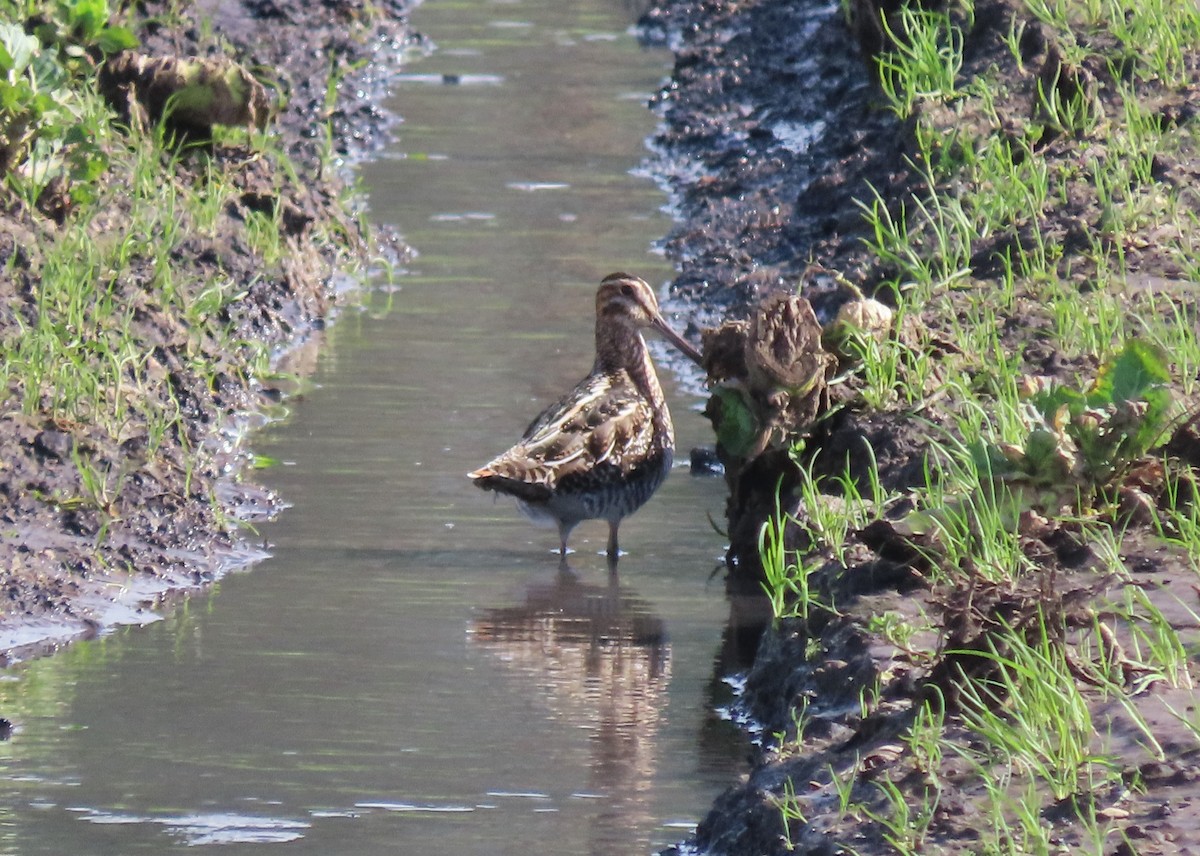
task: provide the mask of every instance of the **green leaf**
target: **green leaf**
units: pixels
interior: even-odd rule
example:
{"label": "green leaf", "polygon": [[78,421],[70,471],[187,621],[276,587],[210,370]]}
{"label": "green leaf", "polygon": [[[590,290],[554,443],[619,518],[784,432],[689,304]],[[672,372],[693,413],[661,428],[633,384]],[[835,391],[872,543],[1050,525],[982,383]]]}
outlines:
{"label": "green leaf", "polygon": [[82,205],[94,203],[98,197],[92,185],[83,183],[71,184],[69,196],[76,205]]}
{"label": "green leaf", "polygon": [[67,12],[67,19],[70,26],[86,41],[92,41],[107,23],[109,16],[107,0],[74,0],[69,6]]}
{"label": "green leaf", "polygon": [[1166,428],[1168,424],[1172,397],[1170,391],[1164,387],[1156,387],[1146,392],[1143,397],[1146,402],[1146,406],[1141,418],[1136,424],[1133,430],[1127,432],[1127,440],[1125,447],[1130,458],[1136,458],[1143,455],[1166,438]]}
{"label": "green leaf", "polygon": [[968,450],[975,468],[982,477],[986,476],[995,482],[1022,472],[1018,465],[1005,456],[1002,451],[993,444],[980,441],[973,441],[968,446]]}
{"label": "green leaf", "polygon": [[63,142],[68,145],[85,144],[90,144],[94,130],[81,123],[76,123],[68,128],[63,135]]}
{"label": "green leaf", "polygon": [[1116,358],[1103,365],[1087,397],[1091,406],[1101,406],[1146,398],[1147,391],[1166,384],[1170,379],[1164,352],[1158,346],[1131,338]]}
{"label": "green leaf", "polygon": [[[21,93],[22,90],[17,86],[0,79],[0,111],[7,112],[11,114],[15,114],[22,102]],[[5,121],[4,125],[9,124]]]}
{"label": "green leaf", "polygon": [[70,158],[71,167],[70,176],[73,182],[93,183],[108,170],[108,158],[96,149],[72,154]]}
{"label": "green leaf", "polygon": [[738,456],[745,455],[756,442],[759,429],[756,419],[739,390],[725,387],[719,387],[713,390],[713,397],[719,405],[719,423],[717,427],[717,438],[719,443],[732,454]]}
{"label": "green leaf", "polygon": [[1088,397],[1077,390],[1063,386],[1055,386],[1031,396],[1030,401],[1048,422],[1052,422],[1061,407],[1066,406],[1070,415],[1074,418],[1088,408]]}
{"label": "green leaf", "polygon": [[0,44],[4,52],[4,59],[0,61],[6,71],[19,73],[25,69],[40,49],[41,45],[37,38],[27,34],[18,26],[14,24],[0,24]]}
{"label": "green leaf", "polygon": [[40,50],[31,58],[29,64],[33,78],[40,92],[47,93],[65,87],[68,82],[69,76],[66,70],[59,62],[54,51],[48,50],[44,51]]}
{"label": "green leaf", "polygon": [[105,54],[112,54],[135,48],[140,44],[137,38],[129,28],[116,26],[104,27],[97,37],[97,44]]}

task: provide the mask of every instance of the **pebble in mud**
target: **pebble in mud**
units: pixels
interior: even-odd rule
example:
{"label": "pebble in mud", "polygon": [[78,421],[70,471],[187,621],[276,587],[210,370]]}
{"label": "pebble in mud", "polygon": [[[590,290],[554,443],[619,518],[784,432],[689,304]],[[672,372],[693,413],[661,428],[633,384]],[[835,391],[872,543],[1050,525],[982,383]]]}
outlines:
{"label": "pebble in mud", "polygon": [[46,429],[38,433],[34,440],[33,447],[35,452],[42,457],[50,457],[61,460],[69,459],[73,442],[70,434],[63,431]]}
{"label": "pebble in mud", "polygon": [[694,476],[718,476],[723,474],[725,470],[714,448],[710,447],[694,447],[690,450],[689,461],[690,474]]}

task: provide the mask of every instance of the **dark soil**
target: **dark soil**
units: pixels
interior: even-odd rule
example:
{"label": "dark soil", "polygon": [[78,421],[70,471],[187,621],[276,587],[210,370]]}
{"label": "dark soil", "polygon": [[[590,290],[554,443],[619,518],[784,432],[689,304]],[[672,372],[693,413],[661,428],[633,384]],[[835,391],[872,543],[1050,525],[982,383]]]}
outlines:
{"label": "dark soil", "polygon": [[[863,248],[866,227],[854,199],[869,199],[871,187],[892,205],[918,186],[908,159],[917,156],[912,126],[885,110],[864,49],[879,47],[878,33],[852,31],[836,4],[799,0],[665,0],[643,16],[644,37],[669,46],[676,56],[673,78],[655,100],[664,124],[655,140],[658,168],[672,192],[678,224],[665,243],[679,270],[672,292],[693,307],[698,326],[751,315],[767,294],[798,289],[826,323],[850,295],[831,270],[870,296],[892,273]],[[1039,571],[1013,588],[948,592],[928,582],[929,560],[884,522],[853,537],[845,569],[833,562],[814,577],[824,599],[837,607],[767,629],[747,674],[739,712],[761,737],[749,778],[723,795],[682,852],[733,854],[899,852],[864,811],[840,811],[830,772],[854,782],[851,798],[879,816],[888,814],[876,781],[894,782],[913,807],[938,781],[940,800],[913,852],[975,852],[992,819],[980,813],[982,786],[952,757],[934,771],[923,768],[905,743],[917,703],[941,693],[953,709],[950,661],[937,654],[980,645],[997,620],[1020,623],[1039,609],[1072,628],[1119,589],[1078,531],[1053,526],[1033,533],[1024,547]],[[1196,740],[1164,708],[1193,709],[1192,691],[1157,686],[1138,697],[1168,760],[1150,761],[1138,751],[1129,719],[1093,699],[1097,722],[1107,722],[1122,786],[1086,795],[1110,837],[1104,853],[1183,853],[1200,847],[1195,820],[1200,762]],[[899,492],[923,483],[930,431],[948,423],[951,404],[931,391],[923,408],[873,412],[848,395],[836,415],[813,429],[806,451],[814,475],[838,476],[848,460],[855,479],[865,472],[869,444],[885,488]],[[757,535],[775,507],[777,489],[789,496],[802,477],[784,448],[769,449],[726,472],[730,483],[728,585],[735,594],[758,592],[762,577]],[[964,80],[999,66],[1012,116],[1030,116],[1038,73],[1055,62],[1041,26],[1029,20],[1021,70],[1002,41],[1014,16],[1028,16],[1020,2],[979,0],[965,47]],[[1135,516],[1122,545],[1124,564],[1164,605],[1186,646],[1198,642],[1195,615],[1181,614],[1179,603],[1196,610],[1195,572],[1180,551],[1167,550]],[[1024,371],[1075,384],[1095,374],[1095,361],[1066,357],[1049,341],[1047,310],[1033,291],[1019,295],[1012,313],[1002,316],[1005,345],[1023,358]],[[1197,290],[1151,230],[1126,245],[1129,279],[1195,307]],[[1065,248],[1067,263],[1082,231],[1099,227],[1102,212],[1082,193],[1047,211],[1043,232]],[[1200,104],[1195,92],[1162,89],[1146,96],[1164,123],[1190,122]],[[1157,162],[1158,180],[1175,189],[1196,187],[1200,160],[1193,152]],[[899,648],[866,629],[870,618],[891,612],[927,629]],[[1032,238],[1017,231],[998,235],[972,259],[973,275],[983,281],[999,276],[993,259],[1004,246]],[[937,312],[918,313],[933,360],[964,359],[938,329]],[[1084,846],[1064,807],[1042,814],[1064,853]],[[1047,135],[1039,153],[1054,163],[1085,162],[1076,139]],[[1194,421],[1178,428],[1166,449],[1186,466],[1196,467]],[[805,816],[785,826],[778,805],[790,781]],[[859,695],[877,685],[880,697],[864,717]],[[1086,289],[1090,271],[1076,261],[1071,280]],[[1101,84],[1096,96],[1115,112],[1111,91]],[[1098,67],[1079,74],[1103,81],[1108,70]],[[804,547],[793,528],[789,546]],[[972,121],[948,115],[934,122]],[[804,515],[794,498],[788,512]],[[950,739],[968,739],[962,727]]]}
{"label": "dark soil", "polygon": [[[235,521],[272,513],[276,500],[240,478],[250,458],[238,441],[259,412],[279,401],[280,391],[254,379],[254,347],[229,350],[211,330],[185,330],[147,288],[152,260],[135,258],[114,287],[122,304],[137,306],[133,328],[149,356],[146,372],[155,382],[138,393],[177,400],[185,418],[151,455],[145,426],[132,423],[115,436],[96,427],[59,418],[10,412],[0,417],[0,656],[5,662],[100,632],[112,623],[146,622],[158,601],[209,583],[225,571],[262,555],[242,541]],[[242,191],[220,213],[213,235],[188,238],[172,259],[176,281],[202,285],[218,274],[246,293],[214,322],[280,355],[316,334],[336,304],[338,279],[373,255],[403,256],[406,248],[388,236],[365,236],[347,204],[344,164],[380,145],[392,118],[377,106],[406,49],[420,49],[420,37],[408,30],[405,0],[368,4],[353,0],[287,4],[270,0],[203,0],[174,19],[174,3],[146,0],[135,12],[141,52],[153,56],[228,56],[250,69],[271,70],[269,84],[285,103],[268,125],[298,170],[294,181],[251,150],[219,143],[180,158],[166,181],[190,182],[202,175],[208,160]],[[32,317],[40,261],[37,245],[53,234],[64,212],[30,212],[14,202],[0,208],[0,335],[12,336],[19,317]],[[289,251],[279,264],[267,265],[250,250],[244,233],[247,212],[280,212]],[[113,494],[104,505],[85,502],[76,458],[110,474]],[[127,212],[116,209],[100,227],[115,235],[123,230]],[[332,108],[325,101],[332,70],[344,76]],[[334,164],[322,154],[326,119],[333,130]],[[129,178],[111,173],[105,178],[118,186]]]}

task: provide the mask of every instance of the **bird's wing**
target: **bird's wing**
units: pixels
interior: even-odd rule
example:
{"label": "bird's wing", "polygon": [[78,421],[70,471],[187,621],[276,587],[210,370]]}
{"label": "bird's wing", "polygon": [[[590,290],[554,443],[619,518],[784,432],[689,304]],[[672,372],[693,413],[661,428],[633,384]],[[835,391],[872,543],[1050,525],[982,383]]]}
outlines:
{"label": "bird's wing", "polygon": [[477,478],[495,477],[540,485],[551,490],[565,477],[590,471],[607,463],[627,473],[650,451],[653,435],[652,408],[623,373],[619,375],[592,375],[579,384],[573,391],[545,410],[533,421],[517,444],[472,475]]}

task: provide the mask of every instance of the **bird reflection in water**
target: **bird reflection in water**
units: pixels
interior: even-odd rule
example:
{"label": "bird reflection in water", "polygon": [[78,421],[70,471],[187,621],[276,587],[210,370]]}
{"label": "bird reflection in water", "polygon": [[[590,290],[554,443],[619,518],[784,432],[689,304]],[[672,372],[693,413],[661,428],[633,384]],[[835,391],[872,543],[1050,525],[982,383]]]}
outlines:
{"label": "bird reflection in water", "polygon": [[592,756],[586,790],[605,797],[605,805],[591,823],[592,852],[597,854],[645,852],[659,820],[651,814],[646,796],[653,783],[656,767],[656,737],[666,704],[670,670],[670,650],[664,622],[613,573],[604,585],[582,582],[571,569],[563,567],[554,579],[529,584],[522,604],[488,609],[470,623],[470,639],[529,679],[556,717],[588,730]]}

